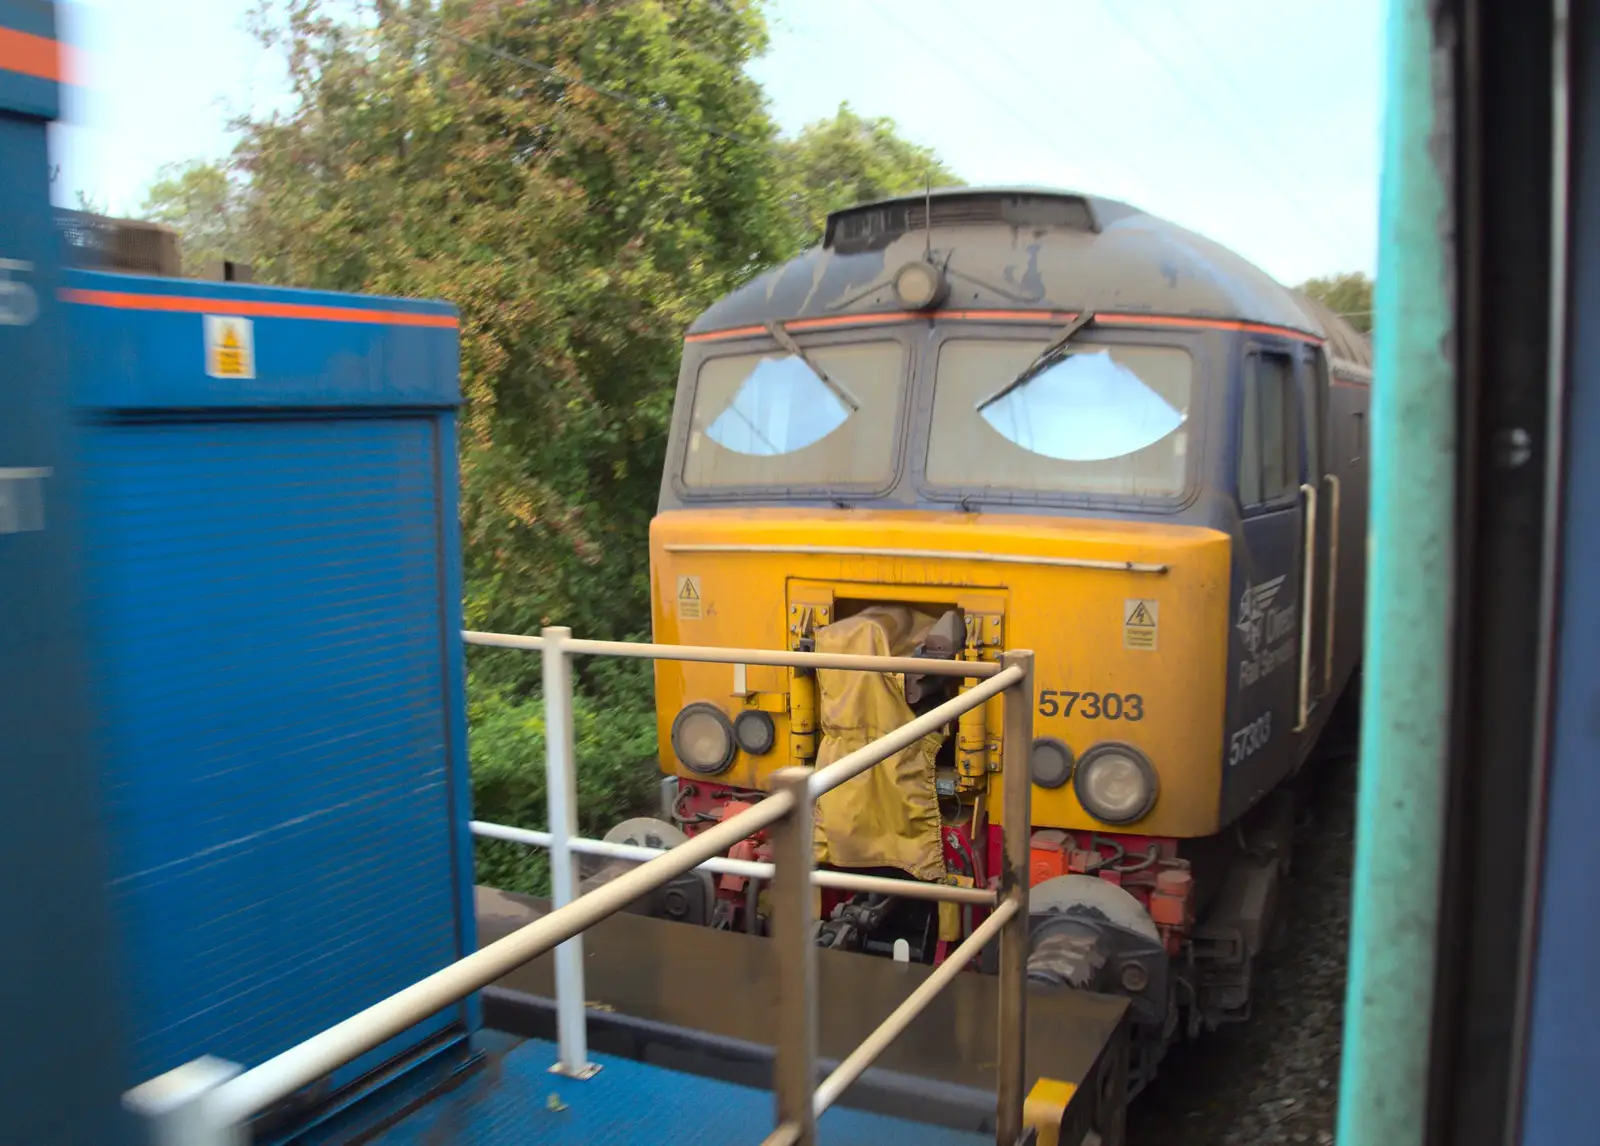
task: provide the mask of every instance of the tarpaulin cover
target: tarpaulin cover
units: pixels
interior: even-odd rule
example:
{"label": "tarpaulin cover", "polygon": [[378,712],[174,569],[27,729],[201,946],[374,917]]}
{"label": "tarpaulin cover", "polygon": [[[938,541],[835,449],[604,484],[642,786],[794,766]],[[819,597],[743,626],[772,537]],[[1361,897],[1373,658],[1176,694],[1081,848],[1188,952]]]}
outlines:
{"label": "tarpaulin cover", "polygon": [[[941,839],[941,819],[935,785],[935,757],[944,739],[944,731],[927,736],[822,796],[815,809],[815,862],[848,868],[893,867],[924,881],[941,881],[946,875]],[[816,763],[820,769],[911,721],[914,715],[906,702],[903,675],[844,670],[818,669],[821,738]],[[876,606],[815,631],[815,647],[818,652],[888,656],[908,656],[935,620],[906,606]]]}

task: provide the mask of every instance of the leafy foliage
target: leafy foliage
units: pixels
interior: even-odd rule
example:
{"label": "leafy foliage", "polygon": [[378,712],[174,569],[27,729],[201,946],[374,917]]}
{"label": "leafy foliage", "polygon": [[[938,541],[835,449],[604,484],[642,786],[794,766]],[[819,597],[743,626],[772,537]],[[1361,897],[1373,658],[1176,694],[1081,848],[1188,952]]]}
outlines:
{"label": "leafy foliage", "polygon": [[[475,686],[469,710],[473,806],[480,816],[513,826],[540,829],[547,826],[544,760],[546,731],[542,698],[515,700]],[[608,711],[581,695],[574,702],[579,831],[596,837],[647,805],[654,791],[656,740],[653,710]],[[478,840],[476,879],[495,887],[537,895],[548,894],[548,861],[544,850],[501,841]]]}
{"label": "leafy foliage", "polygon": [[846,101],[833,118],[808,124],[794,140],[780,142],[779,149],[790,183],[788,203],[800,245],[819,242],[828,213],[860,203],[922,191],[927,188],[965,185],[930,149],[916,145],[900,137],[892,120],[882,117],[868,119],[857,114]]}
{"label": "leafy foliage", "polygon": [[143,206],[145,219],[174,227],[181,235],[183,268],[185,274],[193,274],[214,260],[223,259],[245,261],[248,243],[241,224],[242,205],[240,188],[219,165],[193,160],[181,165],[165,164],[147,193]]}
{"label": "leafy foliage", "polygon": [[1373,323],[1373,281],[1359,271],[1310,279],[1298,288],[1345,318],[1353,328],[1365,334],[1371,334]]}
{"label": "leafy foliage", "polygon": [[[250,215],[262,278],[346,289],[450,298],[462,309],[463,381],[468,400],[462,437],[463,523],[469,566],[468,624],[525,632],[553,620],[595,637],[635,637],[648,631],[646,569],[639,559],[654,504],[681,331],[695,313],[741,278],[785,251],[784,220],[772,204],[778,174],[759,90],[741,71],[764,34],[749,4],[688,0],[666,3],[511,3],[463,0],[434,11],[421,2],[365,33],[319,15],[321,5],[302,1],[274,36],[287,47],[301,111],[284,122],[251,124],[239,159],[251,179]],[[533,59],[673,112],[657,118],[516,62]],[[487,658],[483,672],[524,685],[527,658]],[[425,31],[435,21],[491,54]],[[706,133],[709,122],[757,145]]]}

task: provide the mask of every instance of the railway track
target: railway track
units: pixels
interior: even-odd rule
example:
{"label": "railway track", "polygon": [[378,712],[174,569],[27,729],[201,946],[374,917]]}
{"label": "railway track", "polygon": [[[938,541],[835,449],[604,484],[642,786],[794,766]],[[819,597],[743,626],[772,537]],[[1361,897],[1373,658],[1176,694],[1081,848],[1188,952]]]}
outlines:
{"label": "railway track", "polygon": [[1329,1146],[1334,1141],[1348,928],[1356,772],[1355,752],[1343,746],[1318,762],[1306,785],[1308,798],[1297,830],[1286,926],[1281,945],[1267,956],[1254,1016],[1249,1023],[1224,1028],[1172,1049],[1154,1082],[1130,1108],[1128,1146],[1240,1146],[1244,1144]]}

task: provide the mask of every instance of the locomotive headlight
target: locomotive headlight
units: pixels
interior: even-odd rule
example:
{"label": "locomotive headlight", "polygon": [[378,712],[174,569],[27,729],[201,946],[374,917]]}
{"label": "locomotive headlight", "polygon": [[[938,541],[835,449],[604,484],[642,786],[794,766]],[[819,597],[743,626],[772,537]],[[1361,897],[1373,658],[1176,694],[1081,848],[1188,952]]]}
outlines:
{"label": "locomotive headlight", "polygon": [[714,775],[726,769],[735,758],[735,738],[732,724],[721,710],[708,702],[696,702],[682,709],[673,722],[670,739],[675,755],[689,770],[702,775]]}
{"label": "locomotive headlight", "polygon": [[919,310],[937,305],[943,298],[948,288],[948,283],[939,267],[924,261],[908,262],[897,271],[894,280],[894,288],[901,301],[910,309]]}
{"label": "locomotive headlight", "polygon": [[1148,815],[1156,800],[1158,785],[1155,770],[1143,753],[1129,745],[1109,742],[1096,745],[1084,753],[1076,768],[1073,779],[1075,792],[1082,806],[1097,819],[1110,824],[1127,824]]}

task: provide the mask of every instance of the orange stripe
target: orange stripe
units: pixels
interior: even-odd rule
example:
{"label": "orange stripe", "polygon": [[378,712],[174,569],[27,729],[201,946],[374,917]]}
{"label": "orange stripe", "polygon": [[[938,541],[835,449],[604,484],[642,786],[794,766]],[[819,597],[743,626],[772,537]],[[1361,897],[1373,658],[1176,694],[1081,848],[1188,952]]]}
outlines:
{"label": "orange stripe", "polygon": [[[799,332],[850,326],[859,321],[860,316],[850,315],[839,315],[830,317],[792,320],[784,324],[788,330]],[[886,312],[871,316],[875,324],[881,324],[914,320],[922,316],[914,312]]]}
{"label": "orange stripe", "polygon": [[738,338],[760,336],[768,333],[764,327],[756,326],[749,327],[729,328],[724,330],[685,335],[685,341],[689,343],[730,340]]}
{"label": "orange stripe", "polygon": [[[841,316],[787,322],[785,328],[793,332],[850,326],[868,327],[922,319],[977,322],[1014,321],[1041,324],[1058,324],[1075,318],[1077,313],[1057,311],[951,310],[923,314],[907,312]],[[1096,324],[1122,327],[1208,329],[1270,334],[1292,338],[1314,344],[1321,344],[1323,340],[1306,332],[1267,324],[1230,320],[1132,314],[1098,314]],[[691,343],[727,340],[767,334],[763,326],[748,326],[687,335],[685,341]]]}
{"label": "orange stripe", "polygon": [[55,82],[64,82],[65,78],[60,47],[57,41],[44,37],[0,27],[0,72],[13,72]]}
{"label": "orange stripe", "polygon": [[456,329],[459,320],[454,316],[384,310],[226,299],[213,299],[153,294],[141,294],[68,288],[60,291],[61,299],[70,303],[129,310],[187,313],[205,313],[359,323]]}
{"label": "orange stripe", "polygon": [[1128,315],[1097,315],[1096,322],[1131,326],[1226,330],[1240,332],[1260,333],[1292,338],[1314,344],[1321,344],[1324,340],[1304,331],[1267,324],[1242,321],[1193,318],[1176,316]]}

